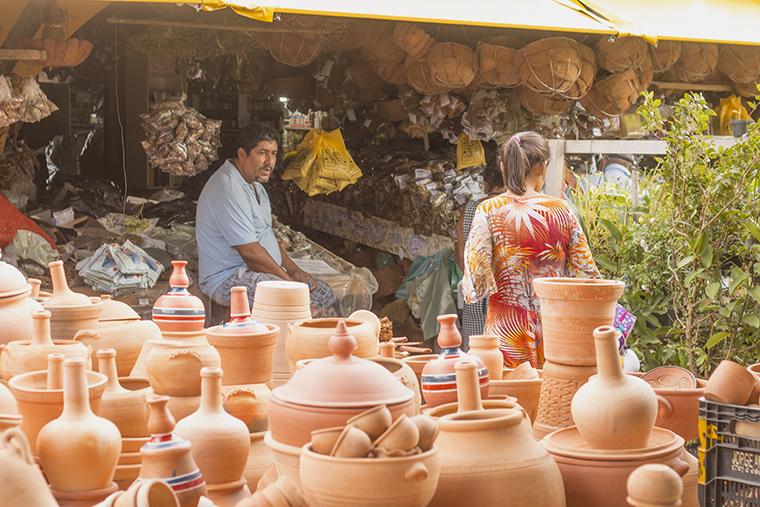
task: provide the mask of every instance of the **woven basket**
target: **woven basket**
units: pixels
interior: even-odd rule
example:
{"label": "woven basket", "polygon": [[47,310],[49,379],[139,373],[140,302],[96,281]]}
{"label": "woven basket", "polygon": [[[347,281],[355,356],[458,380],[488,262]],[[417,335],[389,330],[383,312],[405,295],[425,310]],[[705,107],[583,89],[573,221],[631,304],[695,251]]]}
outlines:
{"label": "woven basket", "polygon": [[355,27],[351,20],[330,18],[323,18],[325,21],[324,29],[326,33],[323,37],[322,47],[324,51],[344,51],[358,48],[358,41],[356,37]]}
{"label": "woven basket", "polygon": [[591,88],[597,73],[597,69],[596,56],[593,50],[584,44],[578,44],[578,49],[581,56],[582,63],[580,76],[570,88],[567,92],[560,95],[568,99],[577,100],[585,96]]}
{"label": "woven basket", "polygon": [[651,59],[648,55],[642,62],[639,67],[633,69],[636,73],[639,83],[639,89],[643,91],[649,88],[652,83],[654,76],[654,68]]}
{"label": "woven basket", "polygon": [[488,43],[480,43],[477,49],[478,75],[484,85],[498,87],[510,87],[518,85],[520,81],[515,64],[514,59],[517,50],[511,48]]}
{"label": "woven basket", "polygon": [[515,63],[517,67],[521,83],[531,89],[540,93],[567,93],[580,76],[582,63],[577,41],[563,37],[550,37],[533,42],[522,48],[515,56]]}
{"label": "woven basket", "polygon": [[411,57],[419,59],[424,57],[430,49],[436,42],[429,34],[414,23],[398,22],[395,26],[393,33],[393,40],[395,44]]}
{"label": "woven basket", "polygon": [[517,93],[521,106],[530,112],[543,115],[554,115],[566,113],[569,111],[574,103],[574,100],[559,98],[555,98],[540,94],[524,86],[520,86],[517,90]]}
{"label": "woven basket", "polygon": [[307,66],[317,58],[320,52],[322,40],[321,36],[316,34],[282,33],[267,33],[267,42],[270,54],[276,61],[292,67],[303,67]]}
{"label": "woven basket", "polygon": [[431,71],[429,66],[425,60],[418,60],[408,57],[404,63],[405,72],[408,84],[418,92],[424,95],[431,95],[440,93],[446,91],[446,87],[440,85],[433,81]]}
{"label": "woven basket", "polygon": [[635,103],[641,90],[638,76],[634,70],[630,69],[622,72],[613,74],[603,79],[596,81],[587,95],[580,100],[581,104],[590,112],[597,117],[616,116],[623,114],[629,110]]}
{"label": "woven basket", "polygon": [[404,62],[396,63],[387,63],[371,62],[373,70],[385,81],[391,84],[398,86],[407,84],[407,79],[405,69]]}
{"label": "woven basket", "polygon": [[745,84],[733,83],[733,87],[735,92],[739,95],[746,98],[750,98],[754,99],[756,96],[760,95],[760,91],[758,91],[756,87],[757,83],[749,83]]}
{"label": "woven basket", "polygon": [[741,84],[754,83],[760,76],[760,51],[757,47],[747,46],[723,46],[720,51],[719,56],[718,67],[721,72],[733,82]]}
{"label": "woven basket", "polygon": [[696,82],[704,80],[712,76],[717,68],[719,53],[718,45],[706,43],[698,43],[684,42],[682,45],[682,50],[680,58],[672,69],[673,75],[677,80],[687,82]]}
{"label": "woven basket", "polygon": [[74,38],[60,39],[34,39],[30,41],[30,47],[41,50],[45,50],[47,54],[46,60],[42,63],[46,67],[73,67],[77,66],[86,60],[90,54],[93,48],[93,44],[87,40]]}
{"label": "woven basket", "polygon": [[477,62],[474,51],[468,47],[457,43],[437,43],[430,49],[425,59],[429,66],[432,80],[439,86],[449,89],[465,88],[473,81],[477,72]]}
{"label": "woven basket", "polygon": [[525,42],[521,39],[517,37],[510,35],[494,35],[496,36],[491,36],[481,39],[480,43],[486,43],[510,48],[515,49],[519,49],[525,46]]}
{"label": "woven basket", "polygon": [[598,59],[598,63],[601,68],[613,73],[620,72],[629,69],[639,67],[644,59],[648,56],[648,44],[644,39],[636,37],[618,37],[614,39],[604,37],[599,41],[595,47]]}
{"label": "woven basket", "polygon": [[360,24],[360,29],[356,32],[360,50],[369,59],[376,62],[386,64],[393,64],[402,62],[406,55],[403,49],[402,49],[393,42],[394,23],[371,21]]}
{"label": "woven basket", "polygon": [[361,96],[370,99],[376,99],[383,96],[385,85],[383,80],[379,77],[370,64],[356,64],[347,68],[347,74],[349,78],[353,83]]}
{"label": "woven basket", "polygon": [[649,46],[649,51],[651,60],[653,67],[653,71],[656,73],[664,72],[669,70],[673,67],[680,57],[682,49],[681,41],[667,41],[663,40],[658,42],[657,46]]}

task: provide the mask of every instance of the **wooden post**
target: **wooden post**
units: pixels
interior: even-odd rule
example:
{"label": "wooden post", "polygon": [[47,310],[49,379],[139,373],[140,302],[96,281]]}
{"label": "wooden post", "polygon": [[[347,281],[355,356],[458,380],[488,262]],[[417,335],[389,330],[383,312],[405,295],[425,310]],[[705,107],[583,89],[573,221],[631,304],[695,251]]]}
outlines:
{"label": "wooden post", "polygon": [[557,197],[561,197],[565,162],[564,158],[565,154],[565,140],[559,139],[548,140],[550,152],[550,157],[546,172],[545,185],[545,193]]}

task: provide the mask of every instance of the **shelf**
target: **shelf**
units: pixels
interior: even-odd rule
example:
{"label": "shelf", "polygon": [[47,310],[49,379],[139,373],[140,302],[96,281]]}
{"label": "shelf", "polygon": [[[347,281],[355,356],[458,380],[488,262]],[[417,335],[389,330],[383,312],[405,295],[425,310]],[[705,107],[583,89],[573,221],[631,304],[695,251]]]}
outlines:
{"label": "shelf", "polygon": [[308,131],[313,130],[313,127],[293,127],[287,126],[286,125],[285,130],[298,131]]}

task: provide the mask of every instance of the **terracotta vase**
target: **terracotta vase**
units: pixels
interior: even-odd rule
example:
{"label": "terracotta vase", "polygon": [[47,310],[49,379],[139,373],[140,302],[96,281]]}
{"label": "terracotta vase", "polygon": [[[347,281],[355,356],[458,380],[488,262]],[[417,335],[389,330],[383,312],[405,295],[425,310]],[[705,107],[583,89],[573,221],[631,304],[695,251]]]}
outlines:
{"label": "terracotta vase", "polygon": [[268,469],[274,465],[274,458],[270,449],[264,442],[265,432],[250,433],[250,449],[243,476],[246,480],[250,491],[256,491],[258,482]]}
{"label": "terracotta vase", "polygon": [[706,385],[704,395],[705,399],[722,403],[737,405],[743,405],[749,402],[756,386],[756,379],[752,372],[749,371],[737,363],[727,360],[722,360],[710,376]]}
{"label": "terracotta vase", "polygon": [[73,292],[69,287],[66,278],[64,268],[63,261],[57,260],[48,264],[52,281],[53,289],[53,295],[46,301],[45,306],[64,307],[69,307],[86,306],[91,304],[90,298],[84,294]]}
{"label": "terracotta vase", "polygon": [[350,458],[338,458],[315,453],[307,445],[303,450],[300,465],[301,486],[307,505],[314,507],[365,507],[384,505],[399,507],[425,507],[434,496],[441,468],[438,451],[434,448],[424,453],[410,456],[384,459]]}
{"label": "terracotta vase", "polygon": [[41,310],[43,306],[31,297],[32,291],[31,280],[27,281],[24,276],[19,270],[7,263],[0,261],[0,320],[3,324],[0,334],[0,344],[6,343],[17,340],[25,340],[32,336],[32,322],[31,313],[36,310]]}
{"label": "terracotta vase", "polygon": [[618,281],[595,279],[569,278],[538,278],[533,281],[533,288],[540,301],[540,306],[545,360],[560,364],[580,366],[595,366],[595,352],[592,334],[597,327],[612,325],[617,301],[623,293],[624,284]]}
{"label": "terracotta vase", "polygon": [[504,365],[504,357],[499,347],[499,337],[495,336],[478,335],[474,335],[469,337],[469,354],[479,357],[487,367],[490,381],[498,381],[502,379],[502,373]]}
{"label": "terracotta vase", "polygon": [[223,402],[223,407],[229,414],[243,422],[251,433],[266,431],[268,429],[267,408],[271,394],[270,389],[264,384],[251,384],[247,385],[222,386]]}
{"label": "terracotta vase", "polygon": [[194,345],[181,341],[161,340],[150,343],[152,348],[148,358],[148,376],[154,391],[158,394],[163,394],[173,396],[198,396],[201,392],[200,370],[204,367],[221,367],[221,358],[215,348],[209,345]]}
{"label": "terracotta vase", "polygon": [[207,494],[206,483],[191,454],[191,445],[189,441],[174,434],[174,420],[167,407],[168,397],[156,395],[148,399],[149,412],[148,429],[151,435],[151,440],[140,449],[142,464],[137,482],[141,482],[149,479],[160,479],[171,487],[178,499],[181,507],[196,507],[200,498]]}
{"label": "terracotta vase", "polygon": [[565,494],[559,469],[543,447],[532,438],[527,427],[523,424],[524,416],[521,410],[514,409],[465,412],[449,415],[438,420],[440,433],[436,441],[441,463],[441,473],[436,493],[430,505],[438,507],[467,505],[490,506],[502,506],[507,498],[510,504],[525,507],[565,507]]}
{"label": "terracotta vase", "polygon": [[[37,438],[40,431],[45,425],[62,415],[64,401],[63,382],[63,371],[62,366],[65,357],[61,354],[49,354],[47,371],[39,371],[26,373],[15,376],[10,380],[8,385],[17,403],[19,411],[22,417],[21,427],[31,445],[34,454],[38,456],[37,447]],[[105,376],[99,373],[89,371],[85,373],[89,397],[89,404],[94,411],[98,411],[107,380]]]}
{"label": "terracotta vase", "polygon": [[653,389],[642,379],[624,374],[618,354],[618,345],[619,331],[612,327],[604,326],[594,330],[597,355],[596,359],[598,374],[594,376],[576,392],[571,405],[571,413],[581,435],[593,448],[610,450],[623,449],[640,449],[645,447],[657,417],[658,403]]}
{"label": "terracotta vase", "polygon": [[554,363],[547,361],[544,365],[537,412],[533,428],[534,437],[539,439],[556,430],[574,425],[571,413],[571,405],[573,397],[579,388],[587,382],[589,378],[597,373],[596,366],[571,366]]}
{"label": "terracotta vase", "polygon": [[90,329],[96,326],[102,307],[101,298],[91,298],[83,294],[71,291],[67,282],[62,261],[50,262],[49,267],[53,285],[53,291],[52,296],[43,302],[43,307],[51,313],[51,336],[57,340],[71,340],[77,332],[83,329]]}
{"label": "terracotta vase", "polygon": [[170,290],[155,301],[152,313],[152,319],[163,332],[187,332],[203,330],[205,322],[205,308],[202,301],[197,297],[192,295],[188,289],[190,282],[186,272],[187,261],[172,260],[173,270],[169,280]]}
{"label": "terracotta vase", "polygon": [[222,370],[218,368],[204,368],[201,371],[202,385],[201,405],[196,412],[177,423],[174,433],[190,441],[192,448],[192,455],[208,485],[229,483],[241,480],[250,448],[250,438],[247,426],[224,410],[221,388]]}
{"label": "terracotta vase", "polygon": [[479,357],[467,354],[461,350],[462,338],[456,326],[457,315],[444,315],[438,317],[440,329],[437,341],[441,351],[437,359],[430,361],[424,366],[421,377],[421,388],[423,397],[429,408],[438,405],[457,401],[456,380],[454,365],[458,362],[464,360],[472,360],[477,364],[481,398],[486,398],[488,394],[489,382],[489,373],[484,363]]}
{"label": "terracotta vase", "polygon": [[42,474],[33,457],[28,441],[22,432],[17,429],[9,429],[0,433],[0,483],[0,496],[4,507],[59,507],[52,495]]}
{"label": "terracotta vase", "polygon": [[100,349],[97,354],[99,369],[108,379],[101,402],[99,415],[108,419],[116,425],[123,437],[143,437],[148,435],[147,426],[148,412],[146,402],[146,397],[151,389],[129,390],[122,387],[117,376],[116,359],[117,355],[115,349]]}
{"label": "terracotta vase", "polygon": [[419,413],[422,402],[421,393],[416,375],[409,365],[398,359],[387,357],[376,357],[369,359],[382,366],[391,373],[406,387],[412,391],[414,398],[415,413]]}
{"label": "terracotta vase", "polygon": [[15,375],[32,371],[45,370],[48,353],[60,353],[67,357],[80,357],[84,359],[89,368],[90,360],[90,350],[83,344],[69,340],[52,340],[50,330],[50,312],[43,310],[39,310],[32,313],[33,325],[33,332],[30,339],[19,341],[14,341],[0,347],[0,376],[6,381]]}
{"label": "terracotta vase", "polygon": [[511,380],[505,379],[490,382],[489,392],[490,396],[505,395],[515,397],[517,401],[526,411],[531,421],[535,422],[539,403],[541,387],[543,380],[543,370],[538,370],[539,378],[533,379],[523,379]]}
{"label": "terracotta vase", "polygon": [[422,372],[429,361],[438,360],[438,354],[421,354],[406,357],[402,360],[411,368],[415,375],[420,386],[420,394],[422,394],[421,387],[421,380]]}
{"label": "terracotta vase", "polygon": [[637,468],[630,474],[627,480],[627,502],[632,507],[680,507],[683,490],[683,484],[681,478],[676,472],[669,467],[659,464],[648,464]]}
{"label": "terracotta vase", "polygon": [[97,491],[112,487],[114,471],[121,449],[121,436],[117,428],[112,422],[93,413],[89,401],[85,362],[80,358],[69,358],[64,361],[64,399],[63,410],[60,416],[43,427],[37,438],[37,444],[41,465],[53,491],[65,493],[75,493]]}
{"label": "terracotta vase", "polygon": [[[323,358],[331,355],[329,344],[330,337],[333,335],[339,319],[333,318],[322,318],[303,321],[290,325],[286,343],[286,350],[288,355],[290,371],[294,371],[296,362],[302,359]],[[371,325],[361,320],[345,319],[340,319],[344,322],[350,334],[355,338],[357,345],[354,356],[364,358],[376,357],[379,350],[379,341],[375,332]]]}
{"label": "terracotta vase", "polygon": [[219,352],[224,373],[223,385],[263,384],[272,380],[273,362],[275,348],[280,329],[275,325],[259,323],[251,318],[246,287],[232,287],[231,292],[231,314],[230,321],[220,326],[215,326],[206,330],[207,339]]}

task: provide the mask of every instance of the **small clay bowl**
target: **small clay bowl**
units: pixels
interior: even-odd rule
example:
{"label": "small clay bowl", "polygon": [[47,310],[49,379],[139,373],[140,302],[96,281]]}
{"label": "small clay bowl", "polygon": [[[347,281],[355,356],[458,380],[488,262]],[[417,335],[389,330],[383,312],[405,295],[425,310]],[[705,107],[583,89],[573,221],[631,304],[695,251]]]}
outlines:
{"label": "small clay bowl", "polygon": [[407,415],[403,414],[396,419],[396,421],[373,443],[373,448],[381,447],[391,451],[398,450],[403,450],[408,451],[417,447],[419,440],[419,431],[416,424]]}
{"label": "small clay bowl", "polygon": [[424,415],[416,415],[410,418],[417,426],[419,433],[419,437],[418,446],[422,452],[428,452],[433,446],[434,442],[437,437],[439,432],[437,422],[431,417]]}
{"label": "small clay bowl", "polygon": [[711,375],[705,388],[704,398],[713,401],[736,405],[743,405],[748,402],[756,387],[756,380],[754,374],[737,363],[727,360],[723,360],[716,368]]}
{"label": "small clay bowl", "polygon": [[313,451],[320,454],[329,455],[334,447],[345,427],[333,427],[312,431],[311,434],[311,442]]}
{"label": "small clay bowl", "polygon": [[390,411],[386,405],[380,405],[357,415],[348,420],[347,424],[351,425],[363,431],[374,441],[388,429],[392,423],[392,416]]}
{"label": "small clay bowl", "polygon": [[348,424],[343,430],[330,453],[330,456],[345,458],[359,458],[367,456],[372,447],[372,442],[368,435],[363,431]]}

